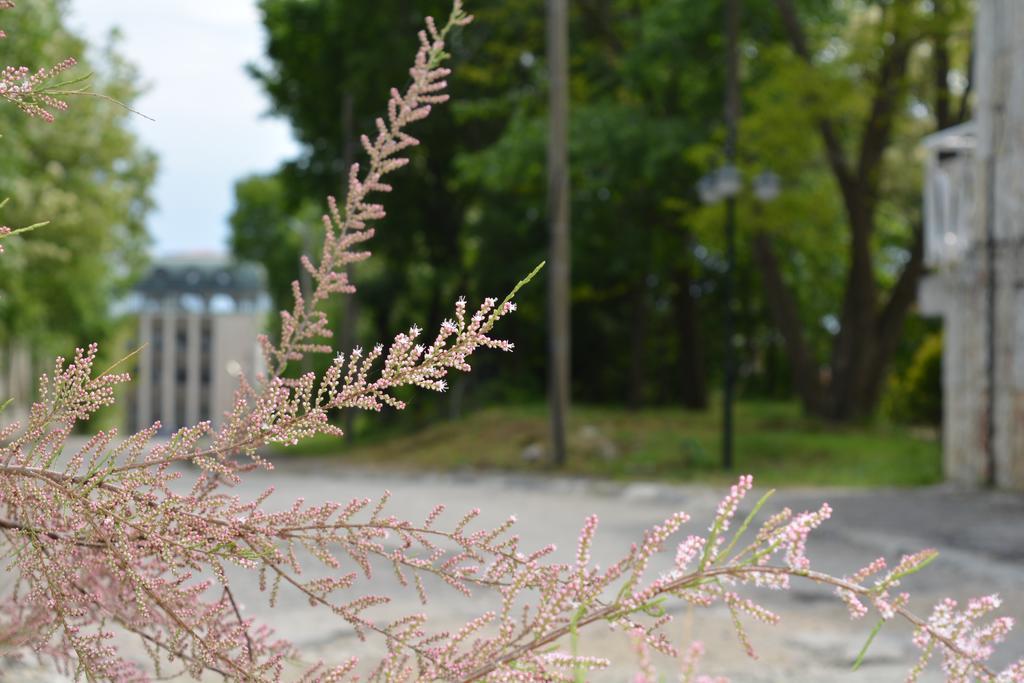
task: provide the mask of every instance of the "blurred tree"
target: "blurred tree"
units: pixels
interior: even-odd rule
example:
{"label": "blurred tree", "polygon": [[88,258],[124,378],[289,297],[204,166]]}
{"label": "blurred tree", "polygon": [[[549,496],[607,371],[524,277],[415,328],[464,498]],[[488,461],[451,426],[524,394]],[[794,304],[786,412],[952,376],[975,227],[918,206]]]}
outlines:
{"label": "blurred tree", "polygon": [[[688,146],[708,137],[720,110],[720,66],[706,54],[721,50],[718,9],[708,3],[685,0],[647,0],[643,2],[580,2],[571,4],[571,128],[573,308],[573,393],[588,400],[623,401],[635,406],[654,401],[679,400],[692,408],[706,405],[705,359],[698,331],[699,300],[708,294],[706,268],[695,255],[688,217],[699,169],[683,155]],[[488,28],[475,63],[461,71],[472,97],[455,101],[454,110],[464,126],[496,131],[494,142],[459,155],[459,188],[469,203],[466,231],[487,246],[479,251],[481,283],[508,268],[499,266],[514,258],[519,268],[543,257],[544,213],[545,71],[543,61],[543,3],[537,0],[520,0],[479,8],[478,23]],[[544,377],[542,364],[533,371]]]}
{"label": "blurred tree", "polygon": [[[370,3],[341,0],[259,0],[267,40],[265,58],[249,68],[271,99],[272,113],[287,118],[303,148],[298,158],[283,165],[272,177],[247,178],[236,187],[236,209],[232,219],[232,245],[237,255],[262,261],[270,269],[276,301],[287,302],[290,282],[301,277],[299,262],[304,236],[319,235],[317,215],[324,210],[326,194],[344,195],[349,164],[361,150],[356,136],[374,130],[374,120],[387,96],[385,84],[402,82],[410,56],[407,35],[421,28],[424,15],[447,16],[450,2],[398,0]],[[442,107],[414,131],[425,143],[413,150],[411,167],[396,184],[396,196],[371,246],[375,259],[351,267],[358,292],[340,302],[333,314],[336,341],[344,348],[384,340],[392,330],[416,322],[426,329],[437,328],[459,294],[469,294],[463,268],[462,202],[448,189],[459,139],[449,107]],[[457,413],[462,401],[463,379],[451,391],[451,409]],[[418,414],[435,409],[440,398],[416,403]],[[452,49],[460,49],[460,34],[453,36]],[[522,274],[514,274],[503,285],[509,287]]]}
{"label": "blurred tree", "polygon": [[[903,8],[904,0],[887,3],[767,0],[746,5],[744,16],[745,95],[739,159],[749,177],[769,164],[784,176],[789,191],[767,208],[740,202],[737,324],[744,347],[741,377],[749,389],[779,394],[795,387],[810,411],[845,419],[871,411],[911,299],[919,262],[913,240],[919,175],[913,149],[921,132],[964,117],[954,65],[966,61],[964,0]],[[570,5],[571,188],[573,288],[573,394],[581,400],[644,403],[676,401],[697,409],[706,405],[709,374],[720,367],[721,348],[704,343],[717,336],[721,307],[721,215],[697,204],[692,187],[701,174],[720,162],[723,70],[722,3],[703,0],[580,0]],[[453,103],[417,133],[423,140],[375,243],[376,271],[360,263],[358,295],[370,322],[363,336],[376,337],[427,312],[427,326],[439,320],[453,296],[499,293],[546,256],[545,156],[547,100],[543,0],[511,0],[476,7],[477,23],[454,40]],[[282,287],[297,275],[298,241],[288,221],[327,193],[340,191],[351,134],[370,129],[381,87],[404,69],[405,57],[396,40],[426,13],[446,11],[446,2],[386,0],[376,3],[318,0],[260,0],[268,35],[267,60],[253,68],[280,114],[291,121],[305,151],[272,178],[240,184],[235,247],[266,262]],[[505,381],[478,388],[485,396],[538,396],[547,374],[543,288],[529,288],[507,330],[520,346],[515,358],[497,368],[482,358],[483,377],[498,372]],[[790,47],[794,24],[802,37]],[[261,244],[281,246],[270,254]]]}
{"label": "blurred tree", "polygon": [[[420,28],[424,14],[442,15],[450,6],[441,0],[426,2],[391,0],[374,3],[328,0],[259,0],[267,36],[266,59],[250,68],[271,98],[273,113],[287,118],[303,148],[301,156],[281,169],[285,214],[295,215],[297,208],[310,201],[323,208],[326,194],[342,195],[347,177],[346,158],[352,156],[353,136],[373,129],[373,121],[386,97],[382,84],[400,82],[409,57],[406,35]],[[358,268],[359,299],[368,304],[368,312],[381,332],[409,323],[414,315],[426,311],[427,319],[418,321],[429,329],[440,323],[450,299],[455,297],[461,266],[459,230],[462,207],[447,189],[456,135],[450,114],[445,107],[416,131],[425,142],[412,157],[414,170],[402,176],[399,201],[394,202],[373,246],[379,270],[387,270],[387,278],[374,278],[374,271]],[[298,243],[289,240],[284,247],[292,250],[290,277],[298,277]],[[248,240],[257,236],[258,225],[250,225]],[[237,199],[241,212],[249,197],[239,195]],[[264,225],[269,235],[281,229],[277,226]],[[281,254],[273,256],[280,263],[288,259]]]}
{"label": "blurred tree", "polygon": [[[920,174],[914,149],[922,134],[960,122],[968,116],[970,0],[835,2],[829,12],[812,13],[790,0],[773,0],[790,46],[785,52],[765,45],[757,68],[763,75],[748,124],[757,131],[744,138],[759,141],[759,149],[747,149],[749,156],[783,166],[788,184],[804,196],[778,203],[753,249],[771,313],[784,339],[797,391],[809,412],[839,420],[865,418],[875,409],[922,272],[922,228],[919,208]],[[791,254],[785,261],[777,256],[781,247]],[[799,224],[789,236],[781,226]],[[812,145],[806,131],[815,131],[816,139]]]}
{"label": "blurred tree", "polygon": [[[0,335],[3,343],[21,342],[40,353],[67,352],[70,346],[106,337],[110,331],[111,304],[125,293],[144,263],[144,248],[147,243],[144,220],[152,204],[149,192],[157,168],[153,154],[143,149],[127,124],[133,113],[110,99],[83,96],[72,99],[73,114],[62,116],[59,125],[28,118],[11,106],[0,108],[0,197],[11,198],[3,212],[2,223],[15,227],[49,219],[51,225],[12,241],[0,263],[0,282],[4,283],[0,304]],[[93,49],[66,28],[64,20],[65,1],[47,0],[22,4],[4,14],[10,36],[0,42],[0,63],[40,66],[74,56],[80,64],[69,75],[92,73],[90,89],[128,105],[139,95],[137,72],[116,51],[116,35],[101,49]]]}
{"label": "blurred tree", "polygon": [[[315,224],[309,224],[309,219],[316,220],[316,212],[306,216],[307,222],[303,223],[290,208],[282,177],[277,174],[249,176],[238,181],[235,186],[236,206],[229,220],[231,228],[230,245],[234,255],[259,262],[265,266],[274,310],[288,310],[292,307],[291,282],[298,277],[297,263],[303,240],[303,230],[315,230]],[[307,213],[316,209],[312,207]]]}

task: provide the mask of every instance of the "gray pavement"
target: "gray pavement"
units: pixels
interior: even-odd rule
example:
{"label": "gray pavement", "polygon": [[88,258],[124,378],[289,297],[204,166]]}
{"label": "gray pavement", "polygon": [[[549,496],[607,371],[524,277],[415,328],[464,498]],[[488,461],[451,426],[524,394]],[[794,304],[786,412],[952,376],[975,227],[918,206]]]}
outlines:
{"label": "gray pavement", "polygon": [[[386,488],[392,492],[391,512],[401,517],[420,519],[438,502],[446,503],[453,517],[470,508],[481,507],[485,523],[516,514],[526,548],[556,542],[561,558],[571,557],[580,525],[587,514],[596,513],[602,518],[593,557],[604,565],[622,555],[646,528],[680,509],[691,513],[693,529],[704,531],[722,491],[703,486],[679,486],[650,483],[625,485],[575,479],[496,475],[415,475],[351,469],[335,461],[320,458],[280,460],[275,472],[250,474],[238,493],[245,499],[273,484],[277,491],[270,503],[282,506],[299,495],[310,502],[379,495]],[[919,612],[946,595],[959,599],[998,591],[1005,601],[1004,612],[1024,623],[1024,495],[1005,493],[967,493],[944,487],[906,490],[792,489],[779,491],[770,508],[816,509],[824,499],[834,506],[833,519],[812,537],[809,556],[818,569],[847,574],[881,554],[897,561],[901,554],[932,546],[941,552],[938,561],[905,583]],[[748,659],[734,637],[727,612],[717,609],[694,611],[676,606],[678,620],[672,631],[681,645],[697,637],[707,644],[704,672],[729,676],[734,681],[901,681],[916,658],[908,627],[889,624],[877,638],[860,670],[850,673],[850,666],[874,621],[851,622],[844,607],[826,589],[799,583],[789,593],[759,593],[760,602],[782,614],[783,622],[775,628],[751,624],[749,630],[760,660]],[[281,634],[293,639],[310,658],[338,661],[353,653],[379,653],[379,643],[360,643],[348,627],[325,611],[311,610],[301,598],[286,599],[272,612],[253,583],[244,581],[235,588],[248,613],[267,619]],[[602,625],[585,638],[584,651],[613,656],[619,664],[613,671],[591,677],[595,681],[627,681],[635,668],[628,642]],[[430,609],[445,626],[457,626],[494,604],[486,597],[467,599],[437,586]],[[396,591],[397,601],[379,614],[410,613],[421,609],[413,591]],[[1024,625],[1002,649],[997,664],[1024,655]],[[5,680],[50,680],[38,671],[8,670]],[[380,579],[389,592],[397,588],[386,570]],[[666,681],[675,679],[669,663],[663,662]],[[935,668],[924,680],[943,680]]]}

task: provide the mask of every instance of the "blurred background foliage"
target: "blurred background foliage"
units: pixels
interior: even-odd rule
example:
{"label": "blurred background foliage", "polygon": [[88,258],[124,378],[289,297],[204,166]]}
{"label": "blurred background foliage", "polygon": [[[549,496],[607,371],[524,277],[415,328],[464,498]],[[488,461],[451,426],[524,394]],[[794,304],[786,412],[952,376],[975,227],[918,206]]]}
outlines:
{"label": "blurred background foliage", "polygon": [[53,65],[70,55],[80,62],[75,74],[92,74],[90,89],[106,97],[77,97],[73,116],[62,117],[59,126],[27,117],[13,106],[0,107],[0,199],[9,199],[0,216],[1,223],[16,229],[49,217],[51,225],[12,239],[0,263],[0,347],[6,353],[14,342],[30,350],[39,364],[49,365],[51,356],[116,334],[111,304],[124,296],[145,267],[148,240],[144,220],[152,205],[150,190],[156,171],[156,157],[141,146],[127,124],[133,113],[115,101],[130,105],[140,92],[138,73],[118,54],[116,33],[106,44],[87,51],[86,43],[64,26],[66,2],[31,2],[17,8],[17,39],[0,40],[0,64]]}
{"label": "blurred background foliage", "polygon": [[[920,361],[915,355],[935,326],[912,315],[920,258],[921,136],[969,117],[970,1],[933,2],[842,0],[759,0],[744,3],[740,165],[747,179],[768,168],[782,176],[783,193],[765,206],[744,195],[739,202],[738,303],[741,393],[746,398],[797,398],[807,414],[854,422],[877,416],[879,405],[912,404],[918,399],[882,400],[885,391],[935,391],[927,383],[906,379]],[[700,205],[693,189],[699,178],[722,162],[724,65],[723,2],[708,0],[581,0],[571,3],[571,91],[573,391],[575,401],[632,407],[667,405],[704,409],[721,378],[722,348],[723,207]],[[361,325],[348,338],[366,345],[413,321],[434,328],[457,295],[500,295],[546,255],[545,176],[546,94],[544,0],[509,0],[472,7],[477,22],[454,39],[453,100],[416,132],[425,143],[413,154],[413,167],[400,181],[374,245],[375,259],[354,269]],[[406,38],[426,14],[444,14],[445,1],[259,0],[268,39],[265,59],[250,68],[304,146],[303,154],[272,174],[239,181],[232,239],[236,254],[267,263],[278,302],[285,302],[309,221],[328,193],[339,193],[357,134],[370,129],[383,101],[384,84],[402,82],[410,51]],[[418,402],[425,414],[454,413],[484,403],[542,399],[546,366],[544,286],[525,289],[520,311],[503,330],[519,346],[513,357],[488,358],[447,397]],[[796,321],[779,318],[778,301],[790,302]],[[792,338],[799,336],[804,356],[795,355]],[[912,419],[902,408],[884,414]]]}
{"label": "blurred background foliage", "polygon": [[[747,181],[766,169],[781,176],[782,194],[771,204],[759,204],[748,190],[738,199],[737,333],[741,398],[755,406],[771,400],[800,404],[797,414],[856,424],[876,418],[935,425],[941,415],[938,326],[913,314],[920,264],[922,136],[970,117],[971,0],[748,0],[743,3],[739,165]],[[724,208],[700,203],[694,188],[699,178],[723,163],[724,0],[576,0],[570,4],[573,401],[604,408],[707,410],[722,380],[723,339]],[[545,156],[547,86],[544,0],[507,0],[472,5],[476,23],[453,36],[452,99],[414,131],[423,142],[398,180],[373,246],[374,258],[352,268],[359,292],[332,311],[341,346],[370,345],[413,323],[436,329],[457,297],[501,296],[547,255]],[[110,306],[138,276],[145,262],[145,220],[156,163],[126,126],[130,112],[102,98],[83,98],[57,128],[25,117],[11,107],[0,109],[0,197],[11,197],[2,222],[15,227],[52,215],[55,225],[22,238],[0,261],[0,344],[25,339],[41,356],[115,334]],[[448,0],[257,0],[266,34],[265,56],[249,67],[271,101],[271,113],[288,120],[303,151],[274,172],[239,179],[229,241],[235,256],[264,263],[277,307],[290,307],[290,282],[299,277],[299,254],[316,249],[325,195],[342,193],[348,164],[361,158],[358,134],[372,129],[390,84],[402,85],[424,14],[445,15]],[[512,356],[483,355],[447,395],[419,397],[401,425],[496,405],[535,404],[544,399],[546,370],[545,286],[540,281],[522,291],[519,311],[501,329],[518,347]],[[69,54],[83,62],[96,90],[129,104],[139,94],[139,75],[118,55],[116,34],[102,49],[91,51],[63,25],[65,1],[26,3],[19,11],[18,41],[0,41],[0,62],[55,62]]]}

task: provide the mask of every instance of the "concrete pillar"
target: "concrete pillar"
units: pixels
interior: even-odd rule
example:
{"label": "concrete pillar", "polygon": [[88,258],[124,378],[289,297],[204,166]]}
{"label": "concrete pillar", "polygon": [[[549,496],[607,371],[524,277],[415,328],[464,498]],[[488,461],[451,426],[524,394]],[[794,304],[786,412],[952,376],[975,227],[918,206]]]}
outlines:
{"label": "concrete pillar", "polygon": [[175,414],[176,372],[176,348],[175,344],[176,320],[175,301],[167,299],[161,309],[162,327],[162,362],[160,382],[161,396],[160,414],[157,416],[162,422],[165,433],[172,431],[177,427],[180,418]]}
{"label": "concrete pillar", "polygon": [[138,324],[138,343],[146,345],[140,350],[138,372],[136,379],[137,405],[137,424],[133,425],[134,431],[150,426],[154,420],[152,396],[153,388],[153,356],[155,352],[152,341],[153,323],[153,314],[144,310],[139,313]]}
{"label": "concrete pillar", "polygon": [[0,370],[0,380],[3,384],[0,388],[0,404],[13,399],[2,412],[0,424],[6,425],[18,421],[24,426],[29,416],[29,407],[35,395],[35,375],[31,349],[19,340],[14,340],[2,347],[3,366]]}
{"label": "concrete pillar", "polygon": [[186,352],[187,362],[186,399],[185,403],[186,407],[185,424],[194,425],[205,417],[200,415],[199,405],[200,399],[200,383],[201,361],[200,355],[201,333],[201,314],[189,313],[187,317],[187,343]]}
{"label": "concrete pillar", "polygon": [[969,305],[985,310],[986,351],[986,371],[979,380],[986,393],[984,413],[990,438],[983,453],[992,483],[1000,487],[1024,489],[1024,304],[1024,190],[1024,71],[1019,66],[1024,63],[1024,3],[1019,0],[981,0],[976,25],[976,98],[978,205],[973,226],[984,264],[980,268],[985,274],[985,305],[981,307],[978,293],[973,296]]}

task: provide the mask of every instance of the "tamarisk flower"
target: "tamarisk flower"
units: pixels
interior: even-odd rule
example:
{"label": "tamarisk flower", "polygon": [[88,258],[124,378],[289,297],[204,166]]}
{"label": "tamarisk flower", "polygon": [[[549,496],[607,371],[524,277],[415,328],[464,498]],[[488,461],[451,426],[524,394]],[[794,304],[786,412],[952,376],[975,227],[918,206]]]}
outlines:
{"label": "tamarisk flower", "polygon": [[[409,163],[405,151],[418,144],[418,140],[405,132],[409,125],[430,115],[431,107],[448,100],[446,79],[451,71],[440,64],[446,59],[445,38],[454,27],[467,25],[473,18],[462,10],[461,0],[456,0],[448,22],[440,29],[429,16],[424,30],[419,33],[420,46],[409,72],[411,82],[403,93],[392,87],[387,105],[387,118],[376,118],[377,135],[373,140],[363,134],[361,142],[370,162],[362,175],[360,163],[355,163],[349,168],[347,192],[343,210],[334,197],[328,197],[328,211],[322,219],[326,234],[319,261],[316,265],[304,255],[301,263],[315,284],[309,301],[305,301],[297,282],[293,283],[294,307],[292,312],[281,312],[280,343],[276,346],[265,336],[259,340],[272,375],[280,375],[291,361],[301,360],[306,353],[330,353],[332,348],[321,340],[333,337],[325,314],[317,306],[335,293],[354,293],[355,287],[349,281],[345,266],[369,258],[370,252],[352,250],[374,236],[373,222],[383,219],[386,213],[382,204],[371,201],[372,193],[389,193],[392,188],[384,178]],[[496,311],[500,317],[511,310]]]}
{"label": "tamarisk flower", "polygon": [[[0,10],[12,9],[14,7],[14,3],[10,0],[0,0]],[[0,28],[0,39],[6,38],[6,33]]]}
{"label": "tamarisk flower", "polygon": [[658,674],[651,660],[650,649],[645,639],[643,630],[641,629],[634,632],[633,638],[634,649],[638,659],[638,670],[632,679],[632,683],[657,683],[658,679]]}
{"label": "tamarisk flower", "polygon": [[[477,636],[473,652],[448,661],[448,676],[456,680],[563,680],[533,663],[527,654],[557,645],[592,623],[604,622],[632,638],[641,666],[633,681],[658,680],[648,653],[652,650],[681,658],[683,682],[710,683],[725,680],[696,675],[696,661],[703,647],[696,643],[680,656],[664,630],[673,618],[661,607],[665,597],[675,597],[701,608],[720,604],[729,609],[737,635],[750,657],[756,655],[743,623],[747,618],[769,624],[778,624],[781,618],[739,591],[744,587],[788,588],[790,579],[806,579],[852,595],[866,614],[865,599],[883,616],[900,616],[923,627],[923,634],[935,637],[939,623],[927,624],[908,611],[905,593],[889,599],[885,591],[897,585],[899,580],[924,566],[935,553],[928,551],[905,557],[898,566],[872,587],[861,584],[885,565],[880,561],[844,580],[813,570],[804,553],[809,534],[827,518],[832,510],[826,503],[817,510],[794,514],[787,509],[768,517],[747,545],[741,541],[770,494],[764,495],[734,532],[732,523],[742,500],[754,485],[751,479],[744,475],[722,500],[706,536],[689,533],[673,544],[672,539],[688,521],[688,516],[680,511],[644,533],[643,541],[605,571],[590,565],[591,549],[596,540],[597,517],[587,517],[578,539],[575,561],[571,564],[529,564],[518,573],[512,585],[502,589],[504,607],[500,614],[488,613],[472,627],[475,632],[498,620],[495,637]],[[955,659],[964,657],[974,642],[995,641],[994,633],[1010,625],[1003,620],[994,632],[962,644],[943,636],[938,645]],[[673,569],[647,580],[646,570],[655,554],[674,550]],[[970,672],[985,679],[990,673],[980,659],[970,659]],[[518,619],[511,608],[512,603],[533,605]],[[475,669],[465,668],[474,660],[487,662]],[[523,595],[533,591],[539,598],[529,601]],[[771,577],[786,577],[785,583]]]}
{"label": "tamarisk flower", "polygon": [[679,680],[680,683],[730,683],[728,678],[721,676],[714,677],[701,674],[697,674],[697,668],[701,659],[705,652],[705,648],[702,642],[698,641],[694,641],[687,649],[685,653],[681,656],[681,670]]}
{"label": "tamarisk flower", "polygon": [[[468,320],[463,299],[430,346],[417,343],[417,327],[397,336],[390,348],[339,356],[323,377],[282,378],[286,362],[326,348],[314,338],[327,335],[326,318],[317,306],[334,293],[352,291],[338,267],[366,256],[350,249],[373,234],[365,223],[384,214],[366,199],[369,192],[386,190],[380,177],[404,164],[394,153],[416,142],[402,128],[428,114],[430,105],[444,101],[444,36],[469,20],[457,2],[447,24],[441,30],[429,20],[412,72],[413,82],[404,96],[392,91],[388,118],[372,148],[370,170],[361,180],[354,169],[344,218],[331,199],[324,249],[317,265],[305,259],[318,284],[310,301],[303,301],[297,286],[295,314],[283,314],[281,344],[263,347],[276,366],[258,389],[243,382],[225,426],[214,434],[207,421],[178,431],[168,443],[146,450],[159,422],[117,444],[115,430],[99,433],[58,468],[66,439],[74,427],[113,401],[113,387],[128,376],[106,372],[93,376],[96,347],[78,351],[70,363],[58,358],[53,376],[44,376],[27,424],[5,427],[0,497],[6,517],[0,527],[16,553],[19,588],[1,608],[15,643],[26,643],[67,668],[115,680],[135,680],[142,676],[135,665],[120,659],[108,641],[117,630],[138,634],[157,667],[168,655],[195,676],[206,670],[248,680],[275,680],[292,647],[241,617],[226,579],[226,564],[257,570],[271,581],[270,600],[275,601],[282,584],[331,609],[359,631],[388,632],[360,615],[388,598],[370,595],[337,602],[333,596],[354,584],[355,573],[313,581],[300,580],[296,549],[303,546],[329,567],[340,567],[339,548],[370,578],[372,557],[387,559],[398,572],[411,572],[423,597],[420,573],[434,573],[465,594],[476,579],[473,563],[491,553],[514,559],[517,540],[502,538],[508,526],[480,535],[463,536],[465,521],[448,534],[402,521],[380,516],[383,499],[366,522],[354,526],[349,522],[369,501],[309,506],[298,500],[286,513],[266,514],[259,507],[271,492],[248,504],[221,491],[254,467],[271,467],[256,451],[272,441],[290,443],[318,432],[341,434],[327,421],[327,411],[342,408],[403,407],[391,392],[407,384],[442,391],[447,370],[469,370],[468,357],[481,346],[511,351],[511,344],[488,336],[494,324],[515,306],[488,298]],[[33,105],[40,84],[72,64],[32,75],[22,68],[4,71],[4,94],[35,116],[46,114]],[[181,475],[170,467],[185,460],[202,470],[187,495],[170,489]],[[424,549],[424,556],[397,554],[379,541],[389,531]],[[464,552],[450,556],[431,540],[432,534],[458,544]],[[491,568],[488,584],[522,563],[512,560]],[[309,669],[315,679],[334,679],[351,669]],[[212,601],[203,597],[220,585],[222,596]]]}
{"label": "tamarisk flower", "polygon": [[54,116],[50,110],[62,112],[68,110],[68,103],[55,95],[60,91],[50,84],[52,80],[73,67],[78,62],[73,58],[68,58],[50,67],[39,69],[33,73],[27,66],[7,66],[0,70],[0,97],[14,104],[28,116],[42,119],[47,122],[54,122]]}
{"label": "tamarisk flower", "polygon": [[[916,681],[937,649],[941,651],[942,667],[948,681],[952,683],[968,683],[975,680],[979,669],[994,653],[994,645],[1004,641],[1014,624],[1011,617],[998,617],[985,624],[976,623],[981,619],[997,609],[1002,604],[997,594],[970,599],[964,609],[959,609],[956,601],[948,598],[936,605],[927,621],[919,624],[913,638],[915,645],[923,651],[918,663],[907,678],[908,682]],[[989,676],[989,680],[1015,682],[1024,680],[1024,658],[995,676]]]}
{"label": "tamarisk flower", "polygon": [[[49,82],[76,65],[76,59],[68,58],[50,67],[38,69],[34,72],[27,67],[21,66],[6,66],[0,69],[0,98],[12,103],[29,116],[40,118],[48,122],[53,122],[54,116],[50,110],[67,111],[68,103],[57,96],[64,92]],[[15,4],[10,0],[0,0],[0,11],[14,8]],[[6,33],[0,28],[0,39],[6,38]]]}

